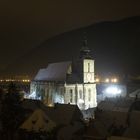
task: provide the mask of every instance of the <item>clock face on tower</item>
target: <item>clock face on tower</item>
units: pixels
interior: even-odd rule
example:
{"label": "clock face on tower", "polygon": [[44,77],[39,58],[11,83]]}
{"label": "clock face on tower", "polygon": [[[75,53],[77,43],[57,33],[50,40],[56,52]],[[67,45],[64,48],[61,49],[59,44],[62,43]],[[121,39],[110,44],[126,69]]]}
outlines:
{"label": "clock face on tower", "polygon": [[91,73],[87,73],[86,77],[88,82],[90,82],[92,78],[92,77]]}

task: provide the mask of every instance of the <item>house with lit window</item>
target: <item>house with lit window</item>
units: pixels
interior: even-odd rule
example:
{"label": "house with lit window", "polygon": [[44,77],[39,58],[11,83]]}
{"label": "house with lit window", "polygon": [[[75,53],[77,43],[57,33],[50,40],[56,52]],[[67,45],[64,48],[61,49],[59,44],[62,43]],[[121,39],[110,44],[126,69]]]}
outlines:
{"label": "house with lit window", "polygon": [[54,63],[49,64],[46,68],[40,69],[34,79],[31,83],[30,96],[30,98],[41,99],[46,104],[52,107],[54,103],[60,103],[69,104],[67,103],[73,104],[77,104],[80,109],[83,110],[90,108],[93,108],[97,106],[96,89],[95,79],[94,66],[94,61],[91,55],[90,54],[90,50],[87,46],[85,41],[83,46],[81,50],[80,49],[80,54],[79,58],[75,61],[70,61]]}

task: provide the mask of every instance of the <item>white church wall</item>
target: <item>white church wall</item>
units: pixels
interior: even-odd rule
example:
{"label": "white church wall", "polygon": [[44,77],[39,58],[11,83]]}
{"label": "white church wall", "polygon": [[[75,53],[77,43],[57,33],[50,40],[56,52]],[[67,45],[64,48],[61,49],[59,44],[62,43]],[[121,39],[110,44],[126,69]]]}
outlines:
{"label": "white church wall", "polygon": [[85,96],[84,94],[85,98],[84,100],[85,104],[85,109],[92,108],[97,106],[96,95],[96,84],[84,84],[84,92]]}
{"label": "white church wall", "polygon": [[[94,73],[94,60],[90,59],[85,59],[84,62],[84,69],[83,67],[84,71],[85,72],[89,72],[89,67],[90,69],[90,72],[92,72]],[[89,66],[90,64],[90,67]]]}
{"label": "white church wall", "polygon": [[54,103],[64,103],[64,85],[56,85],[55,95],[54,99]]}
{"label": "white church wall", "polygon": [[42,100],[48,105],[53,105],[55,103],[62,103],[69,104],[67,103],[73,104],[77,104],[80,109],[85,109],[92,108],[97,106],[96,95],[96,84],[63,84],[45,83],[32,83],[31,86],[31,90],[35,92],[37,92],[37,88],[39,91],[44,90],[44,95]]}
{"label": "white church wall", "polygon": [[84,82],[85,83],[90,83],[88,82],[92,83],[95,82],[94,77],[94,60],[90,59],[86,59],[83,61],[84,65],[83,63],[84,76],[84,80],[83,78]]}
{"label": "white church wall", "polygon": [[83,109],[84,107],[84,97],[83,88],[83,84],[77,84],[77,104],[80,109]]}
{"label": "white church wall", "polygon": [[75,104],[75,84],[68,84],[70,85],[65,85],[65,101],[63,101],[67,104],[68,103]]}

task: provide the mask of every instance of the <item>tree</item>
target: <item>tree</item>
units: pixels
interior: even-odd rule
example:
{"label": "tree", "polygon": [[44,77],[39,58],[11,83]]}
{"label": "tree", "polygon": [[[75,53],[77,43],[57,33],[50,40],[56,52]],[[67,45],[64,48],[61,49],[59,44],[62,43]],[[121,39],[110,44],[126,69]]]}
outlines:
{"label": "tree", "polygon": [[20,122],[20,120],[22,117],[22,113],[21,100],[20,94],[19,94],[17,89],[15,85],[16,84],[11,83],[8,88],[8,92],[6,93],[5,93],[4,97],[1,102],[2,106],[1,107],[1,113],[0,118],[2,126],[2,130],[4,138],[5,139],[9,139],[7,140],[13,139],[15,133],[17,129]]}

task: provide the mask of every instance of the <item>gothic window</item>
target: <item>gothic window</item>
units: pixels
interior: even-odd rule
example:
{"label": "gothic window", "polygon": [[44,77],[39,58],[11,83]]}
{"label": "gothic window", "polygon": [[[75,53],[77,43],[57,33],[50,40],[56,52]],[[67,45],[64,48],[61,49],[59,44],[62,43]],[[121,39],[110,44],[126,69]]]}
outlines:
{"label": "gothic window", "polygon": [[82,90],[79,90],[79,98],[82,99]]}
{"label": "gothic window", "polygon": [[70,100],[71,104],[73,100],[73,91],[74,90],[70,89]]}
{"label": "gothic window", "polygon": [[86,88],[84,87],[83,97],[84,101],[86,97]]}
{"label": "gothic window", "polygon": [[91,99],[91,89],[88,89],[88,100],[90,103]]}

